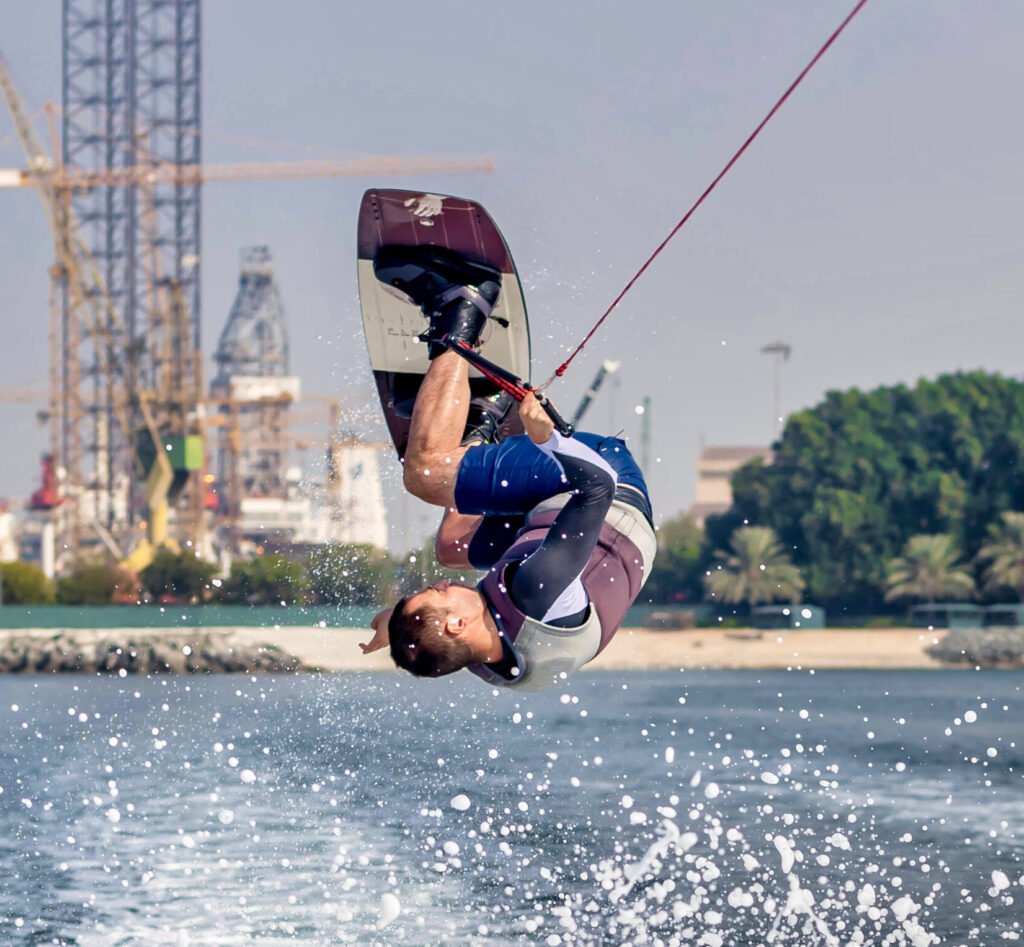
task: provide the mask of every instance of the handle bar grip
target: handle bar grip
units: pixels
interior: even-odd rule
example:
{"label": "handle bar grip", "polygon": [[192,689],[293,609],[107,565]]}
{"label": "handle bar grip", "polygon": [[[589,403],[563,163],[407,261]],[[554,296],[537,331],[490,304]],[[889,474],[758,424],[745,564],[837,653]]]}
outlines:
{"label": "handle bar grip", "polygon": [[551,420],[559,433],[566,437],[573,436],[575,429],[573,425],[565,420],[559,413],[549,398],[544,395],[538,395],[538,400],[545,412]]}

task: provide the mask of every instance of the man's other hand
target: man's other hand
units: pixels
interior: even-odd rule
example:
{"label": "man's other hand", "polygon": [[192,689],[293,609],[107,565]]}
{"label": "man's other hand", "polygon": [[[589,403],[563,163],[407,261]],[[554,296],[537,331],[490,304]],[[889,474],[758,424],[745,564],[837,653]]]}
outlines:
{"label": "man's other hand", "polygon": [[378,613],[370,622],[370,627],[375,632],[369,643],[360,643],[359,645],[364,655],[388,647],[390,643],[388,629],[388,623],[394,608],[388,607]]}
{"label": "man's other hand", "polygon": [[519,409],[519,415],[526,433],[535,444],[545,444],[553,434],[554,424],[533,392],[529,392],[520,404]]}

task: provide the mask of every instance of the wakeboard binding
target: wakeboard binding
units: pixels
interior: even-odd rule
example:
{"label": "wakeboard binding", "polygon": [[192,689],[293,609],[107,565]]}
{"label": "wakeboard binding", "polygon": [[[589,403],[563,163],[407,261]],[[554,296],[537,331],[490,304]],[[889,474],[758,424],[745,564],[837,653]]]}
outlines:
{"label": "wakeboard binding", "polygon": [[428,344],[428,356],[432,360],[448,349],[444,339],[464,342],[477,348],[481,332],[492,312],[501,290],[501,273],[493,267],[470,260],[444,248],[431,245],[415,246],[383,246],[374,258],[374,270],[378,279],[389,289],[420,308],[429,321],[428,329],[418,337]]}

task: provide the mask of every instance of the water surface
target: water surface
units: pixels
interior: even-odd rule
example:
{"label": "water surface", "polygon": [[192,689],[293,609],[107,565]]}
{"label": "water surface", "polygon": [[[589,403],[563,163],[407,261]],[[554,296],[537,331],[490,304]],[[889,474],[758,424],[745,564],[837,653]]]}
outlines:
{"label": "water surface", "polygon": [[1022,674],[988,672],[637,672],[577,674],[565,691],[516,699],[466,678],[426,683],[389,673],[318,677],[88,678],[6,678],[0,681],[0,722],[7,736],[0,757],[0,943],[89,945],[196,944],[748,944],[999,944],[1022,937],[1024,786],[1021,778]]}

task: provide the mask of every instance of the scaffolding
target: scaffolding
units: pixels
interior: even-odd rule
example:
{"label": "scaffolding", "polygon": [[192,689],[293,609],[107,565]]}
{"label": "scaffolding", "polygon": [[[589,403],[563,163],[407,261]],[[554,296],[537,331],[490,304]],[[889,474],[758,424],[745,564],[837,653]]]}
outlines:
{"label": "scaffolding", "polygon": [[[138,470],[135,439],[147,426],[140,406],[149,401],[157,430],[179,427],[184,391],[172,395],[172,419],[165,398],[170,377],[196,361],[182,358],[183,347],[199,351],[200,227],[200,182],[154,181],[117,187],[78,188],[65,194],[108,296],[105,323],[95,328],[81,324],[75,302],[65,291],[54,343],[61,367],[60,454],[68,483],[78,487],[77,512],[67,544],[76,553],[82,545],[81,522],[84,516],[103,529],[120,549],[132,547],[132,523],[142,509],[144,486]],[[67,174],[132,169],[145,165],[200,165],[200,0],[63,0],[62,165]],[[114,417],[117,403],[131,405],[127,428]],[[183,380],[186,391],[196,389],[190,368]]]}

